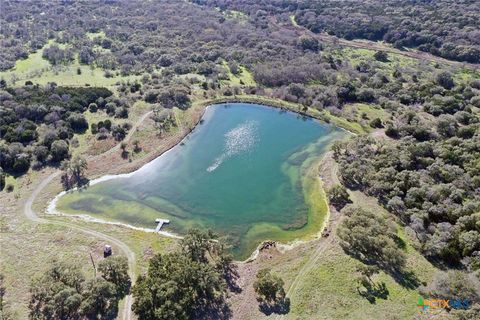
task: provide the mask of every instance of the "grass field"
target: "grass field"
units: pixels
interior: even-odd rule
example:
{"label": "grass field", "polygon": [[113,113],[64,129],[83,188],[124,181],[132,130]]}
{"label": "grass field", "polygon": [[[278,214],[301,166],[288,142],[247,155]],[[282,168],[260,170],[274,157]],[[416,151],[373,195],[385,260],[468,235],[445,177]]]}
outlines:
{"label": "grass field", "polygon": [[[335,57],[345,59],[355,66],[360,64],[362,62],[371,62],[374,64],[375,70],[382,70],[391,75],[396,69],[401,71],[405,68],[409,68],[413,70],[417,69],[419,71],[425,71],[433,75],[438,71],[433,62],[428,62],[419,60],[399,54],[388,52],[388,62],[380,62],[375,60],[374,55],[377,51],[368,49],[360,48],[344,47],[342,48],[331,49],[330,53]],[[455,81],[463,83],[467,83],[473,80],[480,78],[480,72],[466,68],[456,68],[451,70]]]}
{"label": "grass field", "polygon": [[229,80],[222,80],[222,84],[227,85],[234,85],[241,86],[239,85],[250,86],[255,86],[256,84],[255,79],[254,81],[253,74],[244,66],[239,66],[240,71],[237,75],[233,74],[228,66],[228,64],[224,61],[221,66],[228,70],[228,72]]}
{"label": "grass field", "polygon": [[[388,293],[386,299],[378,298],[372,303],[358,293],[357,268],[362,263],[345,253],[339,244],[337,239],[334,239],[303,274],[302,270],[305,265],[312,262],[312,256],[320,245],[319,241],[311,242],[283,254],[279,254],[261,259],[258,268],[272,268],[274,273],[281,276],[285,280],[287,291],[299,273],[304,275],[297,280],[295,288],[290,292],[291,304],[289,313],[283,316],[276,316],[275,319],[392,319],[411,319],[421,316],[420,310],[417,306],[417,301],[420,296],[417,289],[400,284],[389,274],[381,272],[372,278],[375,283],[385,283]],[[412,247],[401,226],[397,225],[399,237],[406,242],[407,265],[406,270],[412,272],[421,284],[431,280],[437,269]],[[376,200],[357,191],[350,191],[351,197],[354,203],[367,209],[387,214],[383,208],[379,206]],[[266,317],[257,310],[252,310],[242,319],[258,319]]]}
{"label": "grass field", "polygon": [[[73,63],[66,65],[53,66],[46,60],[42,58],[43,48],[33,53],[26,59],[17,61],[14,68],[10,70],[0,72],[0,78],[15,86],[20,86],[24,85],[25,81],[32,81],[33,83],[43,85],[49,82],[53,82],[63,86],[103,86],[110,87],[121,81],[134,81],[140,79],[142,76],[122,76],[115,73],[114,76],[109,78],[105,77],[105,73],[102,69],[80,64],[77,57]],[[54,44],[54,40],[50,40],[46,47]],[[90,34],[93,37],[102,35],[100,34]],[[80,74],[77,73],[80,69]]]}

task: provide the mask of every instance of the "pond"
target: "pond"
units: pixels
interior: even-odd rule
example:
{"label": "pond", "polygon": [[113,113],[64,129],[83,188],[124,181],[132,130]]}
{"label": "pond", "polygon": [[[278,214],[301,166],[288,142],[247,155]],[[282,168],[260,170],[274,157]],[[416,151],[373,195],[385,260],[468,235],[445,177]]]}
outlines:
{"label": "pond", "polygon": [[212,105],[207,108],[200,124],[181,143],[133,173],[119,176],[93,184],[84,190],[67,193],[57,200],[56,209],[67,214],[85,214],[103,220],[120,222],[139,227],[154,228],[156,218],[170,219],[170,223],[161,229],[181,234],[192,227],[209,228],[224,236],[231,246],[235,258],[244,259],[252,253],[261,241],[269,239],[284,242],[312,237],[320,231],[327,212],[325,198],[318,175],[318,162],[331,143],[346,136],[345,131],[330,125],[294,113],[259,105],[239,103]]}

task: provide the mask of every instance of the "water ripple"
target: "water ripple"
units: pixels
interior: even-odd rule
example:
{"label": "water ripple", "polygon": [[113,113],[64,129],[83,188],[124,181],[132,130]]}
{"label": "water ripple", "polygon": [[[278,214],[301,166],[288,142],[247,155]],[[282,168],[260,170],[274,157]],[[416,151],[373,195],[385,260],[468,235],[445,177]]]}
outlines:
{"label": "water ripple", "polygon": [[211,172],[217,169],[224,161],[233,156],[245,153],[251,150],[254,146],[258,140],[258,121],[249,120],[251,121],[246,121],[229,131],[225,135],[225,142],[222,154],[216,158],[213,162],[207,169],[208,172]]}

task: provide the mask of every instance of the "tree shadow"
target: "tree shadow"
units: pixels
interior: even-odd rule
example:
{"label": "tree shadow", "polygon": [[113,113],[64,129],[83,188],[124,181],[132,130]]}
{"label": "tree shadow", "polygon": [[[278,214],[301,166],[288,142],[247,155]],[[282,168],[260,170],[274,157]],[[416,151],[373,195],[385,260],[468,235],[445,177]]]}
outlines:
{"label": "tree shadow", "polygon": [[361,296],[368,300],[371,304],[375,304],[376,303],[376,299],[382,299],[386,300],[389,296],[389,292],[384,282],[378,283],[379,284],[372,282],[366,282],[361,284],[364,286],[362,287],[366,290],[360,290],[357,286],[357,290],[360,296]]}
{"label": "tree shadow", "polygon": [[283,299],[272,304],[265,302],[261,302],[259,306],[259,310],[267,316],[273,314],[273,313],[278,314],[288,314],[290,310],[290,300],[288,297]]}
{"label": "tree shadow", "polygon": [[402,239],[399,237],[395,235],[393,239],[396,244],[400,249],[405,250],[406,248],[406,242]]}
{"label": "tree shadow", "polygon": [[233,314],[231,310],[229,305],[226,303],[225,299],[222,299],[216,303],[211,303],[206,307],[202,310],[197,313],[192,319],[205,320],[226,320],[232,318]]}
{"label": "tree shadow", "polygon": [[418,278],[413,271],[409,271],[401,270],[402,271],[398,271],[389,273],[397,283],[401,285],[403,287],[409,289],[415,289],[419,287],[422,284]]}
{"label": "tree shadow", "polygon": [[238,280],[240,277],[237,269],[238,269],[237,265],[233,264],[229,264],[226,270],[224,270],[224,277],[227,284],[228,289],[232,292],[236,293],[240,293],[242,292],[242,288],[238,285]]}
{"label": "tree shadow", "polygon": [[384,261],[380,260],[375,256],[366,256],[358,251],[351,248],[347,245],[341,244],[342,247],[345,253],[358,260],[368,265],[375,265],[383,271],[388,274],[400,285],[405,288],[410,289],[416,289],[422,284],[418,278],[413,271],[409,271],[404,269],[400,266],[390,264]]}

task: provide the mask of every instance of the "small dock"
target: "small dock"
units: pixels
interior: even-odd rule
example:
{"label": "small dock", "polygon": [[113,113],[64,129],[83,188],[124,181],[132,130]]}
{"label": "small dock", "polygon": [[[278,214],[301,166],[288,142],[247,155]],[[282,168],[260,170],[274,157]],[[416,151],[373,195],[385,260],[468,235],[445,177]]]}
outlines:
{"label": "small dock", "polygon": [[156,233],[160,232],[162,227],[163,227],[164,224],[169,224],[170,222],[169,220],[165,219],[156,219],[155,221],[157,224],[157,226],[155,230]]}

